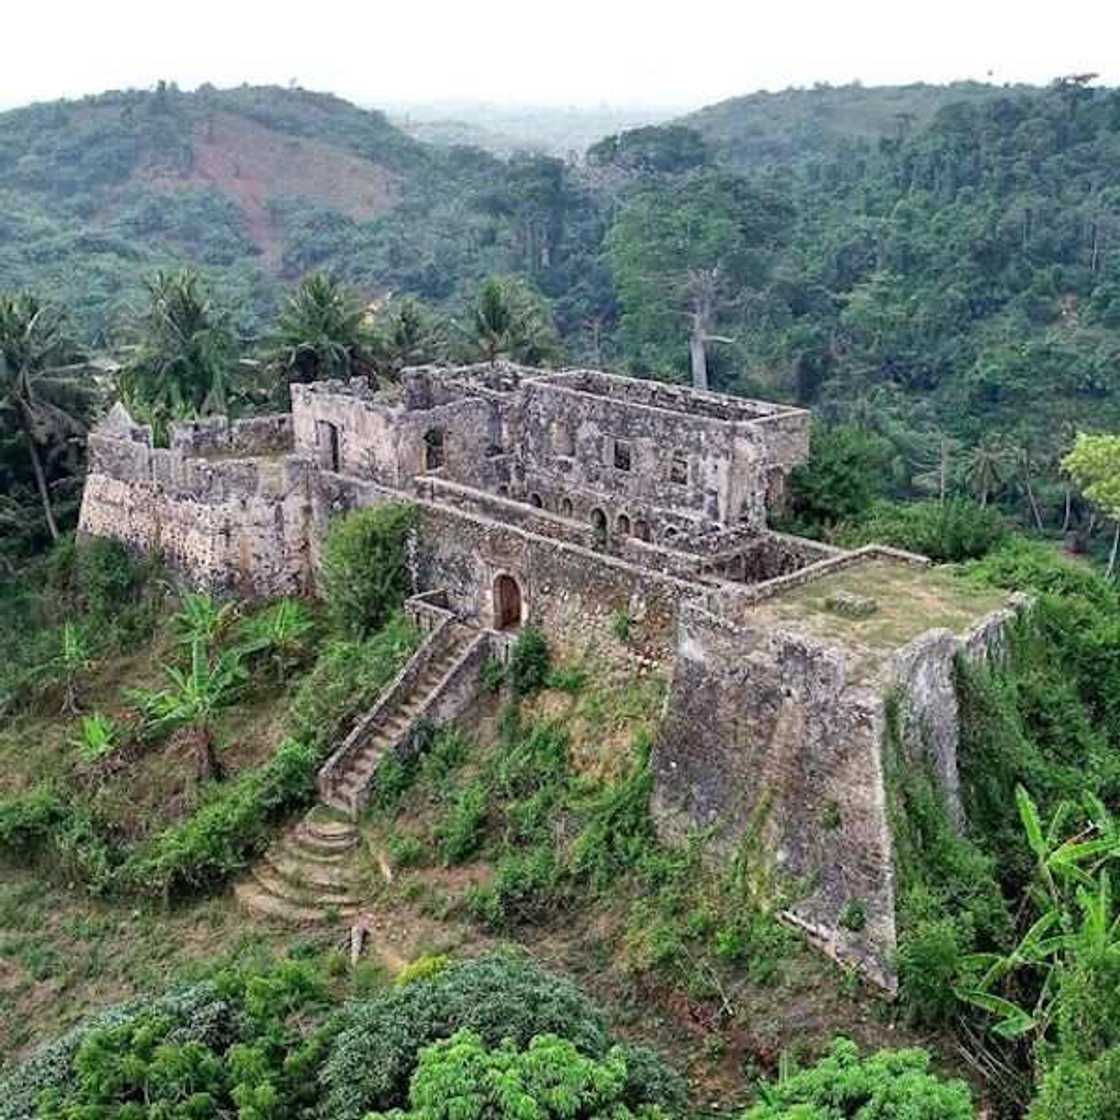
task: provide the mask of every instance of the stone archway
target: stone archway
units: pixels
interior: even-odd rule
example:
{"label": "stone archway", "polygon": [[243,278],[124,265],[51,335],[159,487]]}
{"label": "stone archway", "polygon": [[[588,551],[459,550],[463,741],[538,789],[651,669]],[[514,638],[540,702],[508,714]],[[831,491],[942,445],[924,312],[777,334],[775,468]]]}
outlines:
{"label": "stone archway", "polygon": [[494,628],[498,630],[517,630],[523,621],[523,598],[520,586],[515,578],[503,572],[495,578],[493,590],[493,606]]}

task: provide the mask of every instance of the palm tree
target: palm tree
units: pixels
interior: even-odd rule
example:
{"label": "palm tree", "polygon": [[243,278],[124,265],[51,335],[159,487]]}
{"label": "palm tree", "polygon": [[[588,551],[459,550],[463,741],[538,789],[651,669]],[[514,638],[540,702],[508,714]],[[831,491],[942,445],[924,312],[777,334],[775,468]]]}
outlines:
{"label": "palm tree", "polygon": [[308,276],[289,297],[280,313],[272,342],[271,365],[282,372],[286,382],[304,383],[373,373],[371,335],[366,316],[366,310],[355,293],[327,274],[319,272]]}
{"label": "palm tree", "polygon": [[465,337],[469,356],[478,357],[492,364],[503,356],[531,365],[542,365],[559,354],[559,338],[547,307],[541,298],[521,281],[513,278],[492,277],[484,282],[474,302],[468,309],[467,326],[459,328]]}
{"label": "palm tree", "polygon": [[229,376],[236,356],[237,342],[226,315],[216,308],[200,276],[189,269],[176,272],[159,271],[145,281],[148,305],[134,317],[132,326],[137,338],[134,354],[121,373],[121,392],[131,413],[150,422],[162,441],[172,420],[227,412]]}
{"label": "palm tree", "polygon": [[986,506],[990,498],[1004,481],[1004,472],[1008,462],[1008,451],[1001,437],[997,436],[989,436],[972,448],[967,457],[964,472],[965,481],[969,488],[977,498],[981,506]]}
{"label": "palm tree", "polygon": [[10,296],[0,296],[0,418],[6,419],[23,438],[26,444],[46,523],[52,539],[59,535],[38,445],[80,437],[86,428],[79,417],[78,402],[93,395],[92,386],[75,375],[74,368],[63,364],[74,356],[74,349],[66,330],[65,316],[61,309],[41,303],[32,293],[23,292]]}
{"label": "palm tree", "polygon": [[427,364],[438,360],[446,355],[446,334],[444,322],[420,301],[412,297],[405,297],[399,300],[388,301],[379,309],[372,323],[372,343],[379,371],[393,378],[398,377],[401,370],[409,366]]}

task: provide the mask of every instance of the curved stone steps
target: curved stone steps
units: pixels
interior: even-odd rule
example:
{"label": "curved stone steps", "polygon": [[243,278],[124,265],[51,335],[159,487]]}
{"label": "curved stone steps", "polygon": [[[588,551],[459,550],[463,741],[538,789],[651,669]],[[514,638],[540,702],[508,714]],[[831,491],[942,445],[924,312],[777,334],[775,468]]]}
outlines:
{"label": "curved stone steps", "polygon": [[358,846],[359,835],[352,823],[322,817],[322,810],[312,810],[307,817],[282,835],[234,888],[235,897],[246,910],[262,919],[294,925],[326,924],[336,919],[348,918],[360,912],[362,903],[357,890],[353,856]]}
{"label": "curved stone steps", "polygon": [[352,883],[352,876],[348,868],[329,862],[318,860],[304,861],[288,853],[287,849],[276,847],[266,852],[263,861],[275,875],[296,885],[302,883],[308,888],[325,893],[347,892]]}
{"label": "curved stone steps", "polygon": [[279,873],[269,863],[260,862],[252,870],[252,879],[268,893],[295,905],[321,909],[360,905],[361,899],[350,892],[350,884],[335,885],[331,887],[322,887],[298,877],[291,877]]}
{"label": "curved stone steps", "polygon": [[348,832],[325,835],[318,833],[307,821],[303,821],[289,834],[294,846],[311,855],[336,857],[347,853],[357,846],[358,839],[357,833],[351,824],[347,826]]}
{"label": "curved stone steps", "polygon": [[[248,878],[234,885],[234,893],[240,905],[253,915],[268,921],[295,926],[327,924],[332,916],[332,910],[312,906],[300,905],[268,893],[253,880]],[[350,905],[334,908],[339,919],[348,919],[360,912],[361,906]]]}

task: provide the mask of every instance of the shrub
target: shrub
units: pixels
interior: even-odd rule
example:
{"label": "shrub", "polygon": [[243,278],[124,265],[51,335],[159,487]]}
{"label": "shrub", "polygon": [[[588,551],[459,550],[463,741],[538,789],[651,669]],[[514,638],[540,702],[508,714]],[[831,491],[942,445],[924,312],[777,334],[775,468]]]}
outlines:
{"label": "shrub", "polygon": [[132,559],[123,544],[114,539],[98,537],[80,540],[75,547],[73,568],[80,608],[102,619],[107,618],[130,600],[142,579],[140,567]]}
{"label": "shrub", "polygon": [[213,786],[204,804],[191,817],[161,832],[130,858],[121,870],[126,885],[148,893],[167,895],[216,885],[242,869],[267,843],[270,836],[269,823],[277,816],[311,800],[319,759],[315,749],[291,738],[285,741],[265,765],[239,774],[233,781]]}
{"label": "shrub", "polygon": [[359,1120],[368,1110],[386,1110],[404,1105],[410,1078],[423,1048],[464,1028],[474,1031],[490,1047],[508,1039],[523,1049],[536,1035],[552,1033],[570,1040],[580,1053],[596,1057],[606,1054],[608,1043],[603,1017],[572,982],[548,973],[522,955],[496,954],[443,969],[429,978],[417,980],[374,1001],[350,1005],[319,1076],[325,1091],[323,1112],[334,1120]]}
{"label": "shrub", "polygon": [[411,506],[391,503],[352,512],[332,524],[323,545],[321,583],[329,617],[336,632],[347,639],[360,640],[379,628],[402,603],[408,591],[407,538],[416,524],[416,509]]}
{"label": "shrub", "polygon": [[818,423],[812,429],[809,460],[791,473],[791,514],[794,524],[790,526],[815,535],[836,523],[861,516],[883,492],[882,482],[893,451],[888,441],[855,427],[840,425],[832,427]]}
{"label": "shrub", "polygon": [[5,850],[12,853],[26,851],[41,843],[66,816],[67,812],[66,806],[51,789],[39,787],[26,792],[0,799],[0,850]]}
{"label": "shrub", "polygon": [[[389,1114],[397,1120],[454,1120],[465,1115],[490,1117],[494,1120],[523,1120],[527,1115],[539,1120],[567,1120],[576,1115],[626,1120],[640,1114],[658,1118],[664,1114],[653,1108],[631,1108],[626,1092],[634,1083],[629,1074],[626,1052],[615,1046],[602,1059],[584,1055],[569,1041],[551,1034],[535,1036],[524,1049],[507,1040],[496,1047],[489,1047],[477,1033],[461,1029],[451,1037],[423,1049],[409,1088],[409,1108]],[[367,1120],[384,1120],[384,1116],[372,1112]]]}
{"label": "shrub", "polygon": [[76,1116],[179,1117],[241,1116],[259,1118],[301,1114],[315,1104],[314,1067],[321,1059],[326,1042],[313,1028],[315,1017],[327,1007],[327,988],[318,967],[289,959],[264,969],[248,967],[220,971],[208,982],[153,1000],[138,1001],[98,1014],[0,1079],[0,1119],[8,1120],[67,1120]]}
{"label": "shrub", "polygon": [[550,669],[551,659],[546,639],[539,630],[530,627],[523,630],[518,637],[511,652],[509,667],[509,675],[514,694],[519,697],[525,696],[537,691],[544,686]]}
{"label": "shrub", "polygon": [[849,547],[878,543],[925,555],[936,562],[959,562],[982,557],[1007,538],[1008,532],[1005,522],[997,510],[965,499],[953,499],[943,503],[933,500],[910,503],[876,502],[858,522],[845,525],[839,535],[839,543]]}
{"label": "shrub", "polygon": [[475,853],[481,845],[484,837],[488,805],[487,789],[478,781],[469,784],[461,791],[450,811],[437,829],[440,855],[445,867],[460,863]]}
{"label": "shrub", "polygon": [[356,716],[370,706],[400,670],[418,644],[419,634],[402,612],[390,617],[380,631],[361,641],[333,640],[325,645],[310,673],[302,680],[291,705],[289,727],[293,736],[314,745],[324,752],[334,745]]}
{"label": "shrub", "polygon": [[453,964],[451,958],[445,954],[425,954],[404,967],[396,976],[393,982],[395,987],[402,988],[420,980],[428,980],[443,972]]}
{"label": "shrub", "polygon": [[829,1054],[812,1067],[783,1078],[779,1083],[760,1087],[761,1101],[747,1111],[743,1120],[827,1120],[846,1116],[857,1120],[970,1120],[974,1117],[968,1086],[960,1080],[942,1080],[928,1072],[929,1054],[919,1049],[881,1051],[861,1061],[855,1043],[845,1039],[836,1039]]}

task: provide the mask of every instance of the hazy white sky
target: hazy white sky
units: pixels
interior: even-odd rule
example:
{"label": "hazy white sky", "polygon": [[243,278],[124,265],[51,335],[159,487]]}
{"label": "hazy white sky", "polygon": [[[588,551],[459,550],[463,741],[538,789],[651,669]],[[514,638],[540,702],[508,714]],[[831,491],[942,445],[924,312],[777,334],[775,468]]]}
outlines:
{"label": "hazy white sky", "polygon": [[1120,84],[1120,4],[1113,0],[789,0],[548,0],[389,0],[268,0],[197,0],[174,4],[159,0],[6,0],[0,28],[0,106],[151,84],[163,77],[189,89],[199,84],[281,83],[334,92],[362,103],[459,99],[572,105],[588,103],[698,105],[754,90],[858,79],[867,84],[966,78],[1044,82],[1059,74],[1096,70],[1108,84]]}

